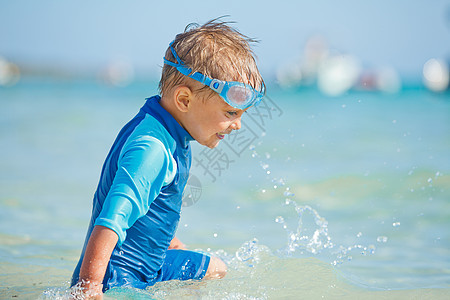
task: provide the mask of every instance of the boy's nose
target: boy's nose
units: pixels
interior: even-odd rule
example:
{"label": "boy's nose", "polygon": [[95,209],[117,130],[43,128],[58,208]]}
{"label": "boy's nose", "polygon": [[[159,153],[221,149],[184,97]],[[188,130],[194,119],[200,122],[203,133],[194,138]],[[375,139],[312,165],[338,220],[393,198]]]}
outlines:
{"label": "boy's nose", "polygon": [[235,130],[239,130],[241,127],[241,119],[240,117],[236,119],[231,125],[232,129]]}

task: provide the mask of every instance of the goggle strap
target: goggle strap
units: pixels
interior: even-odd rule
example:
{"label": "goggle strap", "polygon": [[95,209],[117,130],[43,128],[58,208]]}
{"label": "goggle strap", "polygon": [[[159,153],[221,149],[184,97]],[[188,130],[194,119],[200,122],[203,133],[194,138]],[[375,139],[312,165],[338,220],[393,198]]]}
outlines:
{"label": "goggle strap", "polygon": [[[205,84],[205,79],[206,79],[204,75],[202,73],[196,72],[195,73],[188,75],[188,76],[197,81],[201,83],[201,84]],[[190,68],[189,70],[191,70]]]}
{"label": "goggle strap", "polygon": [[180,65],[168,60],[164,57],[163,59],[165,64],[167,64],[176,68]]}
{"label": "goggle strap", "polygon": [[174,41],[172,41],[169,45],[170,48],[172,53],[178,64],[182,65],[183,63],[181,59],[180,59],[172,45],[173,45]]}
{"label": "goggle strap", "polygon": [[173,55],[177,62],[177,63],[172,62],[164,58],[164,62],[169,65],[175,67],[178,71],[184,75],[192,78],[197,81],[201,82],[203,84],[209,85],[209,83],[205,82],[208,78],[202,74],[197,72],[196,72],[192,74],[192,69],[185,66],[184,63],[177,54],[175,50],[172,45],[174,42],[173,40],[169,45],[170,48]]}
{"label": "goggle strap", "polygon": [[175,50],[172,45],[174,42],[173,40],[169,45],[169,46],[174,57],[177,62],[172,62],[168,60],[164,57],[164,63],[165,63],[176,68],[179,72],[186,76],[190,76],[189,75],[192,71],[190,68],[184,67],[184,63],[183,62],[177,54]]}
{"label": "goggle strap", "polygon": [[162,59],[164,59],[164,63],[176,68],[180,73],[186,76],[190,76],[190,74],[192,71],[191,69],[183,66],[178,63],[179,64],[170,61],[165,58]]}

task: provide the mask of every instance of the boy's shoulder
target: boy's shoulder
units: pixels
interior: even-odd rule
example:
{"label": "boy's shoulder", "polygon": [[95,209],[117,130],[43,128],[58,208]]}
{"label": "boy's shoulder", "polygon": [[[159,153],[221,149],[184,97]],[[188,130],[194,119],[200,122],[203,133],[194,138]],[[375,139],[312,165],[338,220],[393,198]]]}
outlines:
{"label": "boy's shoulder", "polygon": [[168,131],[157,119],[150,115],[146,114],[142,121],[136,126],[134,130],[129,137],[126,142],[124,148],[127,148],[130,144],[138,142],[155,141],[155,140],[161,143],[164,148],[169,152],[173,154],[175,150],[176,146],[176,141]]}

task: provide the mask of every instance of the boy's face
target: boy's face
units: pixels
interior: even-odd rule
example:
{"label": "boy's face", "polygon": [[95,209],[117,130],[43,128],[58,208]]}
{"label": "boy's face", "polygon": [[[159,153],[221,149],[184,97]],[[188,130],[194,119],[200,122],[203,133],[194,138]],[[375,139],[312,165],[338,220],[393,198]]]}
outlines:
{"label": "boy's face", "polygon": [[211,98],[204,101],[199,97],[194,98],[189,109],[188,117],[184,125],[186,129],[195,140],[201,144],[210,148],[215,148],[223,138],[234,130],[240,129],[241,125],[241,117],[245,110],[237,109],[227,104],[219,95],[216,95]]}

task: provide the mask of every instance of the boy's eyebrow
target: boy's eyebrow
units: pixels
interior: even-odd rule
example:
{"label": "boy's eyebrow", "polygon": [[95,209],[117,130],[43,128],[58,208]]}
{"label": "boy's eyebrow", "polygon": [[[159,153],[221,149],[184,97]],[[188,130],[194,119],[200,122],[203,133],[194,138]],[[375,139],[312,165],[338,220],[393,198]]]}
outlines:
{"label": "boy's eyebrow", "polygon": [[241,113],[246,113],[249,108],[243,109],[241,109],[235,108],[229,105],[228,104],[225,108],[225,110],[230,111],[232,111],[238,113],[243,112]]}

